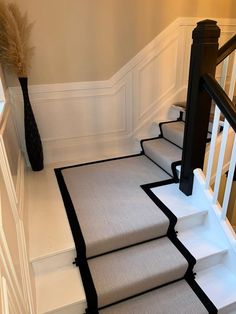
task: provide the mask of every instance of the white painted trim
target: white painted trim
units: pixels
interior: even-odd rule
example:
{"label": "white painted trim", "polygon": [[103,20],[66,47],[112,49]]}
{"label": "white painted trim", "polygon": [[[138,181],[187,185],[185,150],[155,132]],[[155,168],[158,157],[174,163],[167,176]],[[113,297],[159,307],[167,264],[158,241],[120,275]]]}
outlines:
{"label": "white painted trim", "polygon": [[[6,105],[4,112],[4,113],[3,119],[0,131],[0,156],[1,156],[0,160],[0,164],[3,174],[10,200],[10,201],[13,205],[12,206],[13,209],[15,207],[13,206],[18,203],[16,189],[14,185],[8,160],[4,142],[3,138],[4,132],[6,128],[7,122],[10,116],[10,106]],[[18,214],[14,212],[15,218],[16,220],[17,215]],[[20,155],[20,150],[19,153]]]}
{"label": "white painted trim", "polygon": [[6,314],[10,314],[9,311],[9,307],[8,292],[7,283],[5,277],[1,277],[1,287],[2,303],[2,313]]}
{"label": "white painted trim", "polygon": [[18,164],[18,192],[19,190],[18,196],[19,200],[18,205],[18,211],[19,217],[16,224],[17,236],[19,253],[21,273],[22,279],[24,299],[26,302],[27,308],[30,314],[35,314],[35,308],[33,298],[31,280],[30,281],[29,261],[27,252],[27,248],[25,235],[25,231],[23,222],[24,208],[25,204],[24,199],[24,195],[25,191],[24,189],[25,179],[24,181],[25,170],[24,161],[21,153]]}
{"label": "white painted trim", "polygon": [[24,313],[24,312],[26,308],[25,302],[15,270],[11,257],[7,244],[6,238],[4,232],[4,231],[1,227],[0,230],[0,248],[1,246],[0,253],[0,259],[4,269],[6,276],[7,281],[9,284],[9,288],[11,292],[12,296],[14,296],[14,300],[17,305],[19,313]]}
{"label": "white painted trim", "polygon": [[33,301],[29,270],[29,264],[27,250],[25,240],[24,227],[22,222],[24,213],[24,162],[23,157],[20,151],[19,152],[16,186],[14,186],[6,152],[2,135],[4,132],[6,124],[10,114],[10,109],[7,105],[2,123],[0,139],[0,165],[9,200],[10,205],[14,219],[17,236],[20,268],[22,281],[22,288],[17,277],[7,242],[2,224],[0,228],[1,258],[7,276],[7,280],[12,298],[12,307],[16,308],[16,313],[24,313],[28,312],[32,314],[34,313],[34,305]]}
{"label": "white painted trim", "polygon": [[5,153],[4,143],[2,138],[0,135],[0,165],[3,175],[4,180],[9,198],[13,214],[15,220],[16,222],[18,218],[17,205],[16,207],[17,202],[16,193],[12,179],[10,171],[8,161],[7,163],[6,151]]}
{"label": "white painted trim", "polygon": [[[218,202],[215,206],[213,203],[213,192],[210,188],[208,189],[205,188],[205,177],[201,169],[195,169],[194,172],[194,184],[193,193],[192,195],[197,204],[202,203],[204,207],[209,209],[209,213],[214,214],[215,227],[219,226],[221,231],[222,232],[230,247],[234,252],[236,255],[236,235],[232,227],[227,218],[224,220],[221,219],[221,213],[222,209]],[[235,266],[235,270],[236,272],[236,268]]]}
{"label": "white painted trim", "polygon": [[21,269],[22,273],[22,277],[24,293],[24,297],[27,303],[27,307],[29,310],[29,314],[33,314],[35,313],[35,309],[33,297],[31,281],[30,279],[29,262],[27,252],[27,248],[25,240],[25,235],[23,222],[19,221],[17,228],[18,241],[20,257]]}
{"label": "white painted trim", "polygon": [[235,170],[236,162],[236,135],[234,135],[234,142],[232,150],[231,158],[230,162],[228,175],[227,179],[226,184],[223,201],[222,210],[222,219],[225,219],[227,214],[228,206],[231,192],[234,174]]}

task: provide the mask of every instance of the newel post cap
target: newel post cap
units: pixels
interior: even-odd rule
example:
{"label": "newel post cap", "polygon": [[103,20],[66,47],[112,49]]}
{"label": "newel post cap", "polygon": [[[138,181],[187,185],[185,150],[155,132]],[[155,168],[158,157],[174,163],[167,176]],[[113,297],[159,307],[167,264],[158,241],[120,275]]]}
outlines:
{"label": "newel post cap", "polygon": [[193,32],[192,37],[194,42],[201,43],[211,43],[218,42],[218,40],[220,36],[220,29],[218,26],[216,21],[208,19],[206,19],[198,22],[196,27]]}

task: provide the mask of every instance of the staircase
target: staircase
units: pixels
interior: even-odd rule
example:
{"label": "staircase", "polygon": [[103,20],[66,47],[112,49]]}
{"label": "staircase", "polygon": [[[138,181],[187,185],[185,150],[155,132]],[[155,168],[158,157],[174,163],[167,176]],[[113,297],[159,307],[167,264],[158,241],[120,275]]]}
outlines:
{"label": "staircase", "polygon": [[[88,263],[98,298],[99,313],[105,314],[148,313],[208,313],[195,293],[207,304],[212,302],[221,313],[236,313],[236,274],[228,267],[228,247],[227,240],[212,225],[207,206],[198,206],[192,197],[188,197],[179,191],[175,167],[181,158],[184,126],[184,121],[178,120],[160,124],[160,135],[155,138],[142,141],[144,155],[160,167],[164,178],[168,180],[169,184],[161,184],[151,188],[151,192],[158,198],[160,207],[160,202],[167,206],[177,219],[175,230],[178,234],[176,239],[168,225],[168,221],[163,218],[160,226],[156,225],[157,232],[150,226],[142,240],[143,235],[137,235],[138,243],[124,244],[124,248],[107,253],[90,250],[90,256],[88,256]],[[58,252],[53,256],[46,256],[33,262],[33,266],[36,273],[36,283],[38,303],[38,313],[83,313],[87,307],[78,268],[72,265],[75,254],[75,249],[71,248],[64,251]],[[57,188],[50,183],[50,187],[45,186],[45,180],[42,179],[45,190]],[[196,272],[196,286],[191,275],[193,266],[193,272]],[[206,297],[202,297],[201,288],[210,300],[209,302]],[[53,175],[53,168],[47,173]],[[170,174],[175,180],[169,180]],[[38,188],[32,187],[35,192]],[[183,248],[182,244],[186,247],[187,251]],[[30,183],[35,182],[35,177]],[[215,311],[213,306],[211,313]],[[144,232],[140,230],[140,234]]]}
{"label": "staircase", "polygon": [[[91,163],[91,179],[95,172],[99,179],[98,191],[92,186],[94,197],[93,222],[91,231],[87,233],[82,210],[80,223],[85,237],[79,244],[75,233],[78,229],[75,216],[71,216],[66,205],[68,201],[76,208],[77,199],[71,199],[73,193],[81,201],[82,186],[78,184],[74,190],[70,178],[70,169],[62,168],[56,171],[57,177],[63,196],[75,242],[74,246],[72,239],[53,252],[43,254],[32,260],[36,281],[37,313],[49,313],[72,314],[76,313],[127,314],[159,314],[220,313],[231,314],[236,313],[236,245],[235,234],[231,232],[224,210],[215,202],[212,190],[205,182],[205,177],[200,169],[195,169],[193,176],[193,192],[189,197],[179,190],[179,176],[177,168],[180,163],[182,152],[186,153],[186,143],[183,144],[185,125],[181,114],[178,120],[159,124],[160,134],[156,138],[141,140],[142,154],[122,159],[114,166],[114,160],[95,164]],[[63,211],[63,206],[53,173],[53,168],[48,168],[46,174],[31,174],[27,185],[37,194],[42,189],[46,197],[55,192],[47,218],[53,217],[55,208]],[[123,198],[119,199],[123,220],[119,223],[121,217],[116,213],[111,219],[110,210],[113,205],[113,183],[115,179]],[[108,219],[108,231],[103,229],[100,219],[99,206],[103,208]],[[107,179],[109,183],[104,186],[110,191],[102,200],[98,197]],[[57,223],[51,223],[52,234],[60,236]],[[138,195],[138,207],[133,198],[133,188]],[[208,131],[206,141],[211,138],[212,125]],[[214,28],[213,22],[205,21],[206,25],[210,24],[210,31]],[[124,190],[119,178],[124,179],[124,185],[129,187]],[[41,217],[42,229],[48,222]],[[140,183],[134,188],[132,179]],[[105,201],[110,206],[104,207],[101,203]],[[84,288],[84,292],[78,268],[79,266]],[[82,176],[83,166],[77,172]],[[233,173],[230,165],[229,177]],[[100,234],[97,233],[98,227],[102,230]],[[76,252],[75,265],[72,265]],[[205,124],[207,134],[208,120]],[[231,110],[235,117],[235,109]],[[224,97],[229,106],[230,102]],[[197,135],[193,131],[191,136]],[[51,243],[44,243],[50,247]],[[130,212],[129,208],[136,209]],[[180,177],[180,183],[184,182]],[[88,184],[82,180],[82,184]],[[37,200],[36,194],[33,199]]]}

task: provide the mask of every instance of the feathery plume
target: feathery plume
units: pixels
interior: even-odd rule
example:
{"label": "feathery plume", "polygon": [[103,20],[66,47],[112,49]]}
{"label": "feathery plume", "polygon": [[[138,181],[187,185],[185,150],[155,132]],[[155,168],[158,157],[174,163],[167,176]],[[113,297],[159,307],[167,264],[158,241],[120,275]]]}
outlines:
{"label": "feathery plume", "polygon": [[4,1],[0,0],[0,62],[8,66],[12,67],[18,76],[18,77],[22,77],[27,76],[27,72],[29,67],[30,60],[33,54],[33,49],[29,44],[29,39],[33,24],[28,22],[27,14],[22,15],[19,9],[16,4],[12,3],[6,5]]}

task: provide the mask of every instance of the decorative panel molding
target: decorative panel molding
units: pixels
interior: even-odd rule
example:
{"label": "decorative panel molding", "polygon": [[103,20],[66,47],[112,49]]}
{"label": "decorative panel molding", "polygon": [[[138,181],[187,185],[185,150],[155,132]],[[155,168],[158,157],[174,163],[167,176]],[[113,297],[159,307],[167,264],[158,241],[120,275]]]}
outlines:
{"label": "decorative panel molding", "polygon": [[[150,130],[153,122],[173,118],[170,107],[173,102],[184,100],[186,93],[191,42],[191,33],[197,22],[204,18],[178,18],[145,47],[131,60],[107,81],[87,82],[76,82],[72,83],[29,86],[31,101],[41,135],[44,149],[45,163],[60,162],[82,161],[87,159],[102,158],[107,155],[139,152],[139,147],[134,139],[142,136],[146,137],[151,135]],[[23,121],[23,109],[21,91],[17,88],[10,88],[10,93],[22,145],[24,148]],[[231,34],[235,33],[236,19],[216,19],[222,30],[222,41],[226,40]],[[127,145],[127,141],[131,144],[129,149]]]}
{"label": "decorative panel molding", "polygon": [[[135,88],[134,93],[134,97],[136,101],[137,107],[136,126],[142,118],[151,113],[162,97],[163,98],[175,90],[176,82],[177,58],[178,44],[178,38],[175,33],[174,37],[170,36],[167,41],[167,42],[161,51],[155,51],[136,67],[134,77],[134,84]],[[168,59],[168,67],[166,67],[166,62]]]}
{"label": "decorative panel molding", "polygon": [[23,221],[24,183],[24,161],[21,152],[19,142],[11,112],[10,107],[6,105],[1,122],[0,129],[0,269],[6,281],[9,313],[34,313],[34,308],[32,296],[32,288],[30,284],[29,265],[26,246]]}

